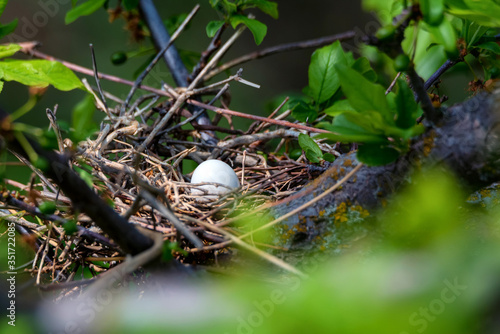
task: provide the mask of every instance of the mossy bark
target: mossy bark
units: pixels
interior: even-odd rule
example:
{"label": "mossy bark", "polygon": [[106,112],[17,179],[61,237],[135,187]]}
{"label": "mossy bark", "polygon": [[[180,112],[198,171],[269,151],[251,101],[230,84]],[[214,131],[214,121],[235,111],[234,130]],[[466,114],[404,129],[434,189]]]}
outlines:
{"label": "mossy bark", "polygon": [[[290,250],[281,254],[285,258],[311,251],[340,251],[344,245],[348,245],[354,240],[371,231],[370,219],[379,208],[383,207],[394,193],[404,184],[410,181],[412,172],[435,167],[444,168],[451,171],[468,191],[473,191],[500,180],[500,139],[499,112],[500,89],[490,94],[482,93],[462,103],[445,110],[443,119],[436,125],[427,124],[427,132],[415,140],[409,153],[389,165],[378,167],[362,166],[341,188],[276,226],[276,244]],[[297,193],[291,196],[274,207],[273,212],[276,217],[283,215],[313,199],[334,185],[344,176],[359,164],[355,152],[338,158],[328,170]]]}

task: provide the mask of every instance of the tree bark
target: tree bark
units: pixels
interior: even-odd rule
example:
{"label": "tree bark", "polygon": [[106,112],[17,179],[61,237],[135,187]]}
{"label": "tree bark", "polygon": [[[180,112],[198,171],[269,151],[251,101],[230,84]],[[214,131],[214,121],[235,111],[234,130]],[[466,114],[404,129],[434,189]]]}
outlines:
{"label": "tree bark", "polygon": [[[433,167],[444,168],[454,173],[461,185],[468,191],[473,191],[489,185],[494,182],[500,180],[500,144],[499,109],[500,89],[490,94],[482,93],[462,103],[445,110],[443,119],[436,125],[432,126],[428,124],[426,132],[415,140],[409,153],[389,165],[378,167],[363,166],[339,189],[278,225],[275,243],[290,250],[281,254],[293,264],[295,256],[302,256],[309,251],[318,251],[326,249],[338,249],[341,245],[370,231],[372,225],[361,223],[371,217],[376,209],[382,207],[387,201],[403,184],[408,183],[412,172]],[[331,187],[359,164],[354,152],[337,159],[328,170],[297,193],[272,208],[274,216],[279,217],[313,199]]]}

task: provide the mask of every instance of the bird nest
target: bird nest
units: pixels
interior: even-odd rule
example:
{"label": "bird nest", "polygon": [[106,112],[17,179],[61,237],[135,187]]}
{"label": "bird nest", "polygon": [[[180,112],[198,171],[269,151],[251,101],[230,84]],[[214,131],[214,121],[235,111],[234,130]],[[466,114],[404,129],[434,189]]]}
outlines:
{"label": "bird nest", "polygon": [[[190,110],[181,107],[162,128],[169,131],[160,131],[156,137],[151,135],[175,103],[175,97],[160,100],[158,95],[152,94],[141,97],[127,108],[122,100],[111,108],[106,105],[103,94],[100,98],[95,96],[98,105],[107,115],[96,138],[83,141],[78,145],[71,158],[73,169],[78,170],[95,192],[108,201],[120,215],[136,226],[161,233],[166,246],[163,253],[173,256],[178,263],[215,266],[223,265],[222,260],[231,258],[233,238],[239,238],[262,225],[269,217],[266,209],[303,187],[313,175],[322,171],[322,167],[308,165],[304,156],[293,160],[287,154],[300,132],[257,120],[246,131],[217,127],[217,114],[210,130],[193,128],[185,121],[193,118]],[[15,221],[32,237],[37,253],[30,269],[25,270],[37,276],[37,284],[72,281],[77,274],[88,278],[117,265],[126,258],[116,245],[88,216],[72,209],[70,199],[59,193],[53,183],[38,172],[42,182],[24,186],[12,181],[7,182],[24,190],[29,189],[29,196],[18,196],[5,192],[2,199],[18,211],[3,212],[3,218],[13,219],[12,213],[20,214],[19,208],[25,208],[24,212],[38,217],[45,225],[36,224],[16,216]],[[203,194],[192,194],[191,189],[199,186],[190,183],[193,166],[208,159],[219,159],[233,168],[242,186],[211,201],[199,201]],[[30,200],[35,203],[54,199],[58,210],[52,214],[41,213],[39,208],[29,205]],[[200,138],[204,134],[225,137],[212,144]],[[263,249],[276,246],[252,241],[252,247]],[[140,146],[152,137],[147,146]],[[286,116],[290,111],[284,111],[280,117]],[[277,115],[283,103],[272,115]],[[67,139],[61,146],[69,146]],[[226,116],[231,124],[231,116]]]}

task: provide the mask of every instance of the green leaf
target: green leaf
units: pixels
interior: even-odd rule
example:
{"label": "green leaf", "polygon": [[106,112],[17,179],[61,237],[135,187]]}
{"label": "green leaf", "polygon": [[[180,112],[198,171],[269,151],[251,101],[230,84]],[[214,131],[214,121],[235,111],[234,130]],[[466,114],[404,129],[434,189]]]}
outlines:
{"label": "green leaf", "polygon": [[207,24],[206,29],[207,36],[211,38],[215,36],[216,32],[223,26],[225,22],[223,21],[211,21]]}
{"label": "green leaf", "polygon": [[298,138],[298,142],[301,148],[305,151],[306,157],[308,160],[314,163],[318,163],[319,162],[323,159],[323,155],[321,150],[316,142],[306,134],[299,134]]}
{"label": "green leaf", "polygon": [[448,12],[455,16],[475,22],[480,25],[491,27],[496,27],[500,26],[500,4],[494,0],[483,0],[479,1],[475,0],[447,0],[446,2],[448,6]]}
{"label": "green leaf", "polygon": [[388,164],[394,161],[399,157],[400,153],[393,148],[384,145],[376,144],[363,144],[359,145],[357,153],[357,159],[367,165],[372,166],[379,166]]}
{"label": "green leaf", "polygon": [[423,16],[425,22],[432,26],[437,26],[441,24],[443,20],[444,16],[444,0],[420,0],[420,8],[422,12]]}
{"label": "green leaf", "polygon": [[238,8],[237,8],[236,4],[233,3],[226,0],[210,0],[209,2],[212,7],[221,12],[227,16],[231,16],[235,13],[236,13]]}
{"label": "green leaf", "polygon": [[353,108],[348,100],[344,99],[345,100],[340,100],[335,102],[333,105],[328,108],[324,110],[324,113],[330,116],[336,116],[344,112],[349,111],[355,111],[355,109]]}
{"label": "green leaf", "polygon": [[12,33],[16,28],[18,23],[18,19],[17,18],[5,25],[0,25],[0,38],[2,38]]}
{"label": "green leaf", "polygon": [[359,57],[351,66],[351,67],[360,73],[367,79],[372,82],[376,81],[378,77],[376,73],[372,68],[369,61],[366,57]]}
{"label": "green leaf", "polygon": [[342,65],[337,64],[335,67],[338,73],[342,90],[354,109],[361,113],[368,111],[375,111],[382,115],[389,125],[393,123],[392,114],[385,96],[385,89],[380,85],[371,82],[361,74],[355,70]]}
{"label": "green leaf", "polygon": [[335,64],[346,64],[347,61],[339,41],[317,50],[312,55],[308,73],[309,79],[309,86],[308,91],[313,100],[319,104],[329,99],[340,88],[340,81],[336,70],[335,69]]}
{"label": "green leaf", "polygon": [[495,54],[499,55],[500,53],[500,46],[495,42],[484,42],[486,43],[482,43],[476,46],[477,48],[487,50],[492,52]]}
{"label": "green leaf", "polygon": [[463,20],[463,36],[465,40],[468,49],[474,46],[486,33],[490,28],[489,27],[485,27],[480,25],[475,22],[471,22],[467,20]]}
{"label": "green leaf", "polygon": [[65,17],[65,24],[69,24],[73,22],[80,17],[89,15],[93,13],[103,6],[104,4],[107,0],[89,0],[79,5],[67,12],[66,16]]}
{"label": "green leaf", "polygon": [[74,137],[76,141],[80,141],[85,139],[94,130],[95,126],[93,119],[94,113],[95,111],[94,98],[91,94],[87,94],[74,108],[72,114],[72,127],[74,131]]}
{"label": "green leaf", "polygon": [[[173,34],[180,25],[184,22],[188,15],[187,13],[180,13],[182,14],[173,15],[171,16],[167,19],[163,21],[163,22],[169,33],[169,34]],[[189,22],[186,26],[186,31],[189,26],[190,26]]]}
{"label": "green leaf", "polygon": [[72,235],[78,231],[77,224],[75,220],[68,220],[67,222],[62,225],[64,226],[62,226],[66,233],[66,235]]}
{"label": "green leaf", "polygon": [[1,79],[8,81],[16,81],[28,86],[44,87],[51,85],[60,90],[67,91],[83,87],[82,83],[72,71],[59,62],[44,60],[12,60],[8,59],[0,62],[0,73],[2,73]]}
{"label": "green leaf", "polygon": [[74,168],[77,173],[84,182],[92,189],[93,189],[93,178],[91,174],[83,169],[83,168],[74,166]]}
{"label": "green leaf", "polygon": [[292,117],[301,122],[312,123],[318,116],[317,111],[306,102],[301,100],[293,100],[288,103],[289,107],[292,112]]}
{"label": "green leaf", "polygon": [[2,15],[8,2],[8,0],[0,0],[0,16]]}
{"label": "green leaf", "polygon": [[262,42],[267,33],[267,26],[263,23],[254,19],[249,18],[243,15],[235,15],[230,18],[230,22],[233,28],[236,28],[240,24],[245,24],[252,33],[254,37],[255,42],[258,46]]}
{"label": "green leaf", "polygon": [[419,109],[418,105],[415,101],[413,93],[405,81],[401,79],[398,79],[398,90],[396,95],[395,100],[397,111],[397,117],[395,122],[398,127],[403,129],[407,129],[415,125],[416,125],[416,121],[417,113]]}
{"label": "green leaf", "polygon": [[8,45],[0,45],[0,58],[3,58],[11,56],[21,49],[21,48],[22,47],[17,44],[10,44]]}
{"label": "green leaf", "polygon": [[332,162],[335,160],[335,156],[333,154],[329,153],[324,153],[323,156],[323,158],[325,161]]}
{"label": "green leaf", "polygon": [[138,7],[139,1],[140,0],[122,0],[122,4],[125,10],[129,11],[134,9]]}
{"label": "green leaf", "polygon": [[453,54],[457,52],[457,35],[455,29],[449,20],[443,20],[439,26],[434,26],[426,25],[427,30],[432,34],[436,42],[444,46],[445,52],[448,54]]}
{"label": "green leaf", "polygon": [[266,14],[267,14],[276,19],[278,18],[278,5],[277,3],[266,0],[247,0],[243,2],[242,10],[243,9],[256,7]]}
{"label": "green leaf", "polygon": [[4,85],[4,81],[0,80],[0,94],[2,92]]}
{"label": "green leaf", "polygon": [[327,138],[334,141],[351,142],[359,142],[382,143],[387,143],[387,139],[382,134],[374,132],[376,130],[367,129],[359,125],[346,115],[348,113],[344,113],[334,118],[333,123],[319,123],[317,127],[324,128],[332,133],[322,133],[317,136],[317,138]]}

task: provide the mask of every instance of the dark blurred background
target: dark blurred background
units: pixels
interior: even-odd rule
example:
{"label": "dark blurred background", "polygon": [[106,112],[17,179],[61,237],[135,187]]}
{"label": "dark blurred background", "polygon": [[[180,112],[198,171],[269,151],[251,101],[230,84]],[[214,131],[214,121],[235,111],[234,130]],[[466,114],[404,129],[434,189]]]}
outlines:
{"label": "dark blurred background", "polygon": [[[64,25],[64,16],[71,7],[71,0],[10,0],[1,18],[2,24],[19,17],[18,29],[14,32],[23,40],[36,40],[43,44],[41,51],[58,58],[91,68],[89,42],[94,44],[100,71],[119,76],[126,79],[133,79],[133,74],[137,68],[146,58],[133,59],[120,66],[113,65],[110,61],[110,56],[117,51],[128,51],[138,48],[124,28],[125,22],[121,18],[113,23],[108,23],[108,14],[103,10],[86,17],[82,17],[68,25]],[[249,31],[245,32],[230,51],[225,60],[273,45],[309,39],[338,33],[358,27],[363,30],[367,22],[374,21],[374,17],[361,11],[360,1],[343,0],[339,1],[326,1],[316,0],[308,1],[288,0],[278,2],[280,18],[275,20],[260,12],[256,12],[257,18],[268,25],[268,33],[261,46],[256,46]],[[255,114],[264,114],[266,104],[277,95],[299,92],[307,83],[307,69],[312,49],[308,49],[264,58],[242,66],[244,78],[261,85],[259,90],[236,83],[232,83],[232,109]],[[207,0],[196,1],[186,0],[164,0],[155,2],[161,14],[165,18],[176,14],[189,12],[196,4],[200,3],[201,9],[186,32],[182,34],[177,43],[178,48],[200,52],[207,46],[210,40],[205,34],[205,26],[211,20],[218,19],[217,14],[209,5]],[[45,114],[45,108],[59,104],[58,119],[69,120],[72,107],[80,100],[84,93],[79,91],[64,93],[50,87],[35,111],[24,117],[22,121],[39,125],[48,123]],[[27,89],[16,83],[8,82],[0,96],[0,106],[11,112],[24,104],[28,96]],[[128,91],[128,87],[103,81],[103,88],[121,97]],[[164,66],[159,70],[167,82],[169,74]],[[6,37],[2,43],[10,41]],[[94,83],[92,78],[88,78],[90,83]],[[142,43],[149,45],[149,40]]]}

